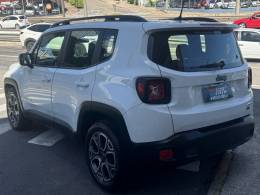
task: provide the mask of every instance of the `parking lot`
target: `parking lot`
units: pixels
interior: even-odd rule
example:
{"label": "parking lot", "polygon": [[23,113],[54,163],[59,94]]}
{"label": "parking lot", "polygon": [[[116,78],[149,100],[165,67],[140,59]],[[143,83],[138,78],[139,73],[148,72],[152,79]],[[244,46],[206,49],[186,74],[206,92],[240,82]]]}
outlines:
{"label": "parking lot", "polygon": [[[14,131],[10,128],[6,119],[5,99],[2,79],[1,78],[0,88],[0,187],[0,194],[6,194],[13,195],[18,194],[22,195],[39,194],[105,194],[92,180],[89,174],[85,161],[81,145],[75,137],[50,127],[40,127],[36,125],[32,128],[19,132]],[[214,177],[219,160],[215,158],[204,160],[176,168],[174,166],[145,169],[129,181],[130,186],[128,190],[124,191],[125,194],[206,194],[211,181]],[[18,54],[24,51],[18,43],[2,43],[0,45],[0,79],[12,63],[16,62]],[[253,85],[256,102],[255,106],[257,123],[256,131],[256,135],[259,134],[259,121],[260,114],[257,109],[260,105],[260,62],[250,62],[253,72]],[[236,152],[239,158],[239,151],[245,152],[246,148],[243,146]],[[257,137],[255,136],[251,142],[246,145],[247,146],[252,142],[257,142]],[[251,156],[247,154],[247,161],[252,161]],[[233,168],[237,170],[240,164]]]}

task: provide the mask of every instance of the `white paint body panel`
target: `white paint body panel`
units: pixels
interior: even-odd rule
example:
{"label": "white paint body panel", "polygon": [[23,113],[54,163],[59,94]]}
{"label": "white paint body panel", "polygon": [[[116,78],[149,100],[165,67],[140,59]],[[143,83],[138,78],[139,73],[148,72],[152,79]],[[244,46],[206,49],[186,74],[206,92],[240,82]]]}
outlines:
{"label": "white paint body panel", "polygon": [[20,93],[23,104],[25,110],[35,110],[47,115],[51,115],[52,111],[52,107],[51,102],[52,91],[51,91],[54,74],[57,69],[55,68],[38,67],[36,66],[32,69],[28,67],[24,66],[22,66],[20,75],[21,77],[20,82],[21,80],[20,87]]}
{"label": "white paint body panel", "polygon": [[91,67],[91,68],[75,70],[71,69],[58,69],[55,74],[52,87],[52,104],[53,116],[58,119],[65,122],[76,132],[77,126],[77,121],[81,106],[84,101],[91,101],[91,94],[94,83],[95,75],[95,71],[96,67]]}

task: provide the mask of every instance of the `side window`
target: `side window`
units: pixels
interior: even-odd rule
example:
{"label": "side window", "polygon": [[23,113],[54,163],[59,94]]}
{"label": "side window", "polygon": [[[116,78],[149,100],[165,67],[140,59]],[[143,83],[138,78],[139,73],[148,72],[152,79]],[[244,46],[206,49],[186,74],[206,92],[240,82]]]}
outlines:
{"label": "side window", "polygon": [[28,28],[30,30],[37,32],[43,32],[49,28],[50,28],[50,25],[46,25],[48,24],[44,25],[34,25]]}
{"label": "side window", "polygon": [[260,14],[256,14],[254,17],[258,19],[260,19]]}
{"label": "side window", "polygon": [[19,18],[12,16],[8,18],[10,19],[8,20],[17,20]]}
{"label": "side window", "polygon": [[72,31],[67,48],[68,48],[67,53],[65,59],[65,66],[79,68],[88,67],[92,65],[92,60],[96,46],[98,40],[100,36],[100,31],[96,30],[82,30],[78,31]]}
{"label": "side window", "polygon": [[47,25],[38,25],[37,32],[43,32],[50,28],[50,25],[46,24]]}
{"label": "side window", "polygon": [[59,33],[54,33],[48,34],[42,37],[41,42],[40,42],[36,58],[36,65],[43,66],[53,66],[55,63],[60,53],[65,35],[65,32],[57,32]]}
{"label": "side window", "polygon": [[260,42],[260,34],[255,32],[249,32],[245,31],[241,33],[241,39],[242,41],[255,42]]}
{"label": "side window", "polygon": [[36,31],[37,33],[37,25],[34,25],[28,28],[28,29],[32,31]]}
{"label": "side window", "polygon": [[105,61],[110,58],[113,54],[115,46],[117,35],[118,31],[116,30],[105,30],[105,32],[104,32],[101,46],[101,50],[99,60],[99,62],[101,62]]}

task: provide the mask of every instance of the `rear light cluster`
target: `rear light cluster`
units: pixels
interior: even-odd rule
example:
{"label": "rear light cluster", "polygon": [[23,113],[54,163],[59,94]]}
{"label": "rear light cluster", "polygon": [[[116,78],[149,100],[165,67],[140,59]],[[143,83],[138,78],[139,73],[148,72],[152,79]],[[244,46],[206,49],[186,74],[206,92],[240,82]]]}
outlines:
{"label": "rear light cluster", "polygon": [[139,97],[144,103],[151,104],[166,104],[170,102],[171,96],[171,87],[170,80],[166,78],[156,77],[141,77],[136,80],[136,89]]}
{"label": "rear light cluster", "polygon": [[248,71],[248,88],[251,88],[252,84],[252,70],[249,66]]}

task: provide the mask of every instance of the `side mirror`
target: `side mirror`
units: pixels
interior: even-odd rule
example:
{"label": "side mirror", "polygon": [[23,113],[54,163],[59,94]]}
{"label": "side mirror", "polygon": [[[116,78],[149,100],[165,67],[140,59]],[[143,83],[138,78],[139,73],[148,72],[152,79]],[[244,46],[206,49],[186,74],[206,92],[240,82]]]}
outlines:
{"label": "side mirror", "polygon": [[256,18],[257,17],[253,16],[252,15],[251,20],[255,20]]}
{"label": "side mirror", "polygon": [[32,62],[32,58],[30,53],[23,53],[19,55],[19,57],[20,65],[25,66],[29,66],[27,67],[33,68]]}

